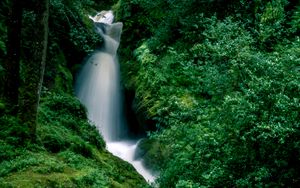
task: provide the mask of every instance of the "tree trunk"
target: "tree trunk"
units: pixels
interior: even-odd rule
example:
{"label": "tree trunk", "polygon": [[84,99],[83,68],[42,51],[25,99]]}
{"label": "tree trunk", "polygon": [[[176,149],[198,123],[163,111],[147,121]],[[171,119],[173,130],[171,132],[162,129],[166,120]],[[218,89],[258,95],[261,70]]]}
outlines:
{"label": "tree trunk", "polygon": [[18,110],[15,108],[18,103],[18,93],[19,83],[20,51],[20,43],[22,14],[22,10],[21,1],[17,0],[13,0],[10,2],[7,20],[8,29],[7,27],[8,40],[6,45],[7,49],[7,56],[4,65],[5,70],[4,85],[4,97],[9,105],[16,110],[11,110],[14,111]]}
{"label": "tree trunk", "polygon": [[25,31],[27,36],[32,36],[29,42],[29,49],[24,49],[23,72],[24,77],[24,81],[23,85],[20,90],[19,111],[19,119],[29,130],[30,140],[34,141],[36,137],[37,117],[40,95],[43,79],[46,59],[46,55],[48,38],[48,29],[49,7],[49,0],[34,0],[32,5],[29,6],[35,9],[31,11],[32,15],[31,19],[32,21],[32,26]]}

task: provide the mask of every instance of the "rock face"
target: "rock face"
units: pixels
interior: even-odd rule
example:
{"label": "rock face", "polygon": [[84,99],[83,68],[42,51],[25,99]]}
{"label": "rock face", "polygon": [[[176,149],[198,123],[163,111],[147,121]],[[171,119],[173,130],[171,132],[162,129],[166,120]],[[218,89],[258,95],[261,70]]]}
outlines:
{"label": "rock face", "polygon": [[136,158],[143,158],[144,165],[148,168],[152,170],[153,174],[158,174],[159,170],[163,165],[162,161],[166,161],[166,160],[168,157],[169,156],[168,149],[165,148],[164,145],[157,141],[153,139],[151,139],[145,138],[140,141],[138,145],[138,149],[137,149],[135,154],[136,156]]}
{"label": "rock face", "polygon": [[104,10],[102,11],[94,16],[95,17],[89,16],[90,20],[91,19],[95,22],[108,24],[112,24],[112,23],[114,20],[114,16],[112,11],[111,10],[107,11]]}

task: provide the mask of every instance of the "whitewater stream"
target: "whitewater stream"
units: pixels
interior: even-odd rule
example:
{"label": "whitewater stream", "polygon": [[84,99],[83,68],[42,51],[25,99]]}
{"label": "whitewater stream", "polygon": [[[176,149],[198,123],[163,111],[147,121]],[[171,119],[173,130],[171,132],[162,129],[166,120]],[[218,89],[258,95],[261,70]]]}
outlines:
{"label": "whitewater stream", "polygon": [[117,50],[119,46],[123,24],[119,22],[113,23],[114,17],[112,11],[102,11],[93,17],[89,16],[94,22],[96,28],[96,32],[100,34],[104,40],[104,44],[101,50],[97,50],[88,58],[78,76],[75,87],[75,92],[80,101],[86,106],[88,113],[88,117],[91,122],[95,124],[97,128],[105,140],[107,149],[109,151],[114,155],[132,164],[139,173],[150,183],[155,180],[155,176],[147,169],[143,165],[142,160],[135,157],[135,153],[139,140],[130,138],[127,126],[122,111],[122,106],[120,82],[119,66],[117,56]]}

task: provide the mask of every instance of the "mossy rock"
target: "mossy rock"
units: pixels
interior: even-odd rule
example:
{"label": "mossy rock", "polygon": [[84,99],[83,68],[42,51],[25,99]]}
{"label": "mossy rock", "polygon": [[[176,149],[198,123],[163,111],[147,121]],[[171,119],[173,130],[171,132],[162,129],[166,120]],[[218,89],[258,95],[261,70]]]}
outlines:
{"label": "mossy rock", "polygon": [[20,144],[21,133],[26,132],[22,130],[22,126],[15,117],[5,116],[0,117],[0,125],[2,125],[0,132],[0,149],[2,152],[0,155],[0,187],[85,187],[95,187],[112,188],[116,187],[129,188],[145,188],[149,186],[142,176],[136,172],[132,165],[114,156],[105,149],[105,144],[97,129],[89,124],[86,115],[86,111],[76,98],[72,96],[57,94],[53,94],[42,99],[39,111],[40,116],[38,120],[39,124],[37,128],[37,145],[30,143]]}
{"label": "mossy rock", "polygon": [[144,162],[144,165],[149,169],[150,169],[155,172],[159,172],[158,171],[163,165],[165,160],[168,158],[169,154],[168,149],[163,146],[159,141],[152,139],[144,138],[139,142],[138,147],[135,154],[136,158],[142,158]]}
{"label": "mossy rock", "polygon": [[71,93],[73,92],[72,84],[73,82],[73,77],[69,69],[68,68],[61,65],[58,65],[57,76],[56,74],[55,81],[55,88],[57,91],[61,91],[72,94]]}
{"label": "mossy rock", "polygon": [[145,188],[150,187],[139,173],[138,174],[130,164],[120,159],[105,151],[99,151],[94,148],[94,158],[86,158],[83,156],[71,151],[65,151],[57,154],[53,154],[46,152],[40,152],[36,153],[28,152],[13,160],[11,165],[5,163],[5,162],[0,165],[1,171],[4,171],[0,175],[0,187],[89,187],[118,188],[116,187],[125,188]]}

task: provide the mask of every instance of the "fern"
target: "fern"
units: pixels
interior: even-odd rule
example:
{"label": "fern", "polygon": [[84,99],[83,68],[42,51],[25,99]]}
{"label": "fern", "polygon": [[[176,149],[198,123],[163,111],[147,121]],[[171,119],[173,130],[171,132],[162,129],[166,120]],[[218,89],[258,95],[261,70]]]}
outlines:
{"label": "fern", "polygon": [[292,16],[292,19],[290,23],[291,26],[293,31],[295,32],[299,32],[300,30],[300,5],[296,7],[294,12]]}

